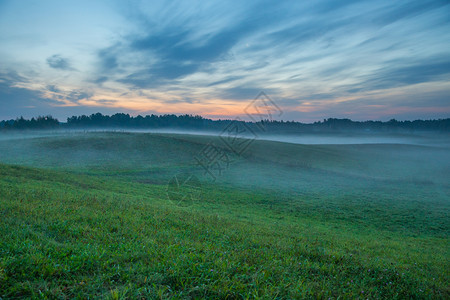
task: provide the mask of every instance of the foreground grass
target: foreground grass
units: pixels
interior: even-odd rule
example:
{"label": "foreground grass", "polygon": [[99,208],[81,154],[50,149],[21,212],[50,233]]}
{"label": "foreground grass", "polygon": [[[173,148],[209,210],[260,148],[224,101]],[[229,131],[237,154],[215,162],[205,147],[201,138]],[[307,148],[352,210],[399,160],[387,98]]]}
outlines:
{"label": "foreground grass", "polygon": [[216,185],[206,186],[203,200],[189,208],[176,207],[167,200],[165,185],[151,184],[58,171],[0,165],[0,297],[71,298],[130,298],[141,297],[164,298],[170,297],[185,298],[213,297],[218,298],[297,298],[301,297],[322,298],[450,298],[448,279],[449,261],[448,239],[445,234],[424,234],[414,235],[379,228],[371,218],[363,221],[368,226],[360,226],[347,218],[334,217],[327,219],[319,218],[312,213],[304,214],[275,205],[267,205],[269,200],[267,194],[227,188]]}

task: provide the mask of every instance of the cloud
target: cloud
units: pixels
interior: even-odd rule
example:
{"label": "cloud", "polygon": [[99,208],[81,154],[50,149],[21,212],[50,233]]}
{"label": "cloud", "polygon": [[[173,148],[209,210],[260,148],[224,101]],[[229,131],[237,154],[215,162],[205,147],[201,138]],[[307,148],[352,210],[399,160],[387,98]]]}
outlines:
{"label": "cloud", "polygon": [[118,60],[116,52],[118,48],[119,49],[120,45],[116,45],[100,50],[98,53],[98,55],[100,62],[101,71],[111,71],[118,68]]}
{"label": "cloud", "polygon": [[430,1],[422,0],[424,1],[410,2],[405,3],[397,2],[399,3],[393,2],[393,5],[376,12],[375,19],[374,17],[373,22],[383,26],[409,18],[415,17],[426,13],[431,10],[440,9],[444,6],[448,6],[449,2],[445,0],[434,0]]}
{"label": "cloud", "polygon": [[427,61],[421,61],[413,63],[409,62],[409,64],[402,59],[392,61],[383,66],[380,70],[377,70],[366,76],[362,76],[363,80],[349,89],[349,92],[357,93],[362,91],[366,91],[392,88],[417,84],[426,82],[441,81],[450,81],[450,59],[443,57],[439,57],[437,58],[431,58]]}
{"label": "cloud", "polygon": [[208,84],[208,86],[222,85],[223,84],[232,82],[245,78],[245,76],[230,76],[221,80],[212,82],[213,83]]}
{"label": "cloud", "polygon": [[[237,9],[240,13],[236,13],[237,17],[226,23],[218,24],[216,30],[211,30],[207,27],[216,22],[213,16],[204,18],[201,24],[197,24],[196,12],[185,7],[178,8],[178,12],[181,16],[178,21],[162,26],[153,26],[151,30],[144,28],[134,34],[126,35],[124,39],[112,46],[103,49],[97,54],[103,70],[120,73],[128,73],[124,76],[120,76],[117,81],[128,85],[134,88],[153,88],[173,83],[190,75],[202,72],[207,73],[215,69],[210,65],[230,59],[230,51],[243,40],[250,37],[263,28],[268,27],[285,16],[281,15],[270,18],[266,17],[267,13],[274,5],[267,2],[259,2]],[[153,25],[151,20],[139,13],[139,25],[144,26]],[[266,65],[266,62],[251,65],[259,67]],[[242,11],[243,8],[247,7],[248,11]],[[171,14],[176,15],[176,10]],[[253,13],[248,15],[249,10]]]}
{"label": "cloud", "polygon": [[52,92],[59,93],[61,92],[56,85],[47,85],[47,90]]}
{"label": "cloud", "polygon": [[68,59],[62,57],[61,55],[56,54],[47,58],[47,64],[51,67],[55,69],[68,70],[75,70],[71,66]]}
{"label": "cloud", "polygon": [[[214,34],[213,36],[205,37],[201,43],[190,41],[188,32],[179,33],[174,29],[170,28],[157,34],[151,35],[141,39],[129,40],[129,47],[122,49],[122,52],[143,52],[150,56],[149,62],[144,60],[141,64],[145,67],[119,80],[121,82],[126,83],[139,88],[154,87],[157,85],[164,85],[172,80],[176,80],[195,73],[210,64],[226,58],[226,54],[239,40],[244,35],[250,30],[249,26],[243,25],[235,28]],[[115,61],[111,57],[110,61]]]}
{"label": "cloud", "polygon": [[88,99],[93,96],[93,93],[84,91],[80,89],[76,89],[78,90],[73,90],[69,92],[65,95],[65,99],[70,101],[71,102],[78,102],[79,100]]}
{"label": "cloud", "polygon": [[77,101],[93,96],[89,92],[85,92],[81,90],[76,90],[64,92],[55,85],[47,85],[46,90],[56,93],[65,93],[62,97],[63,99],[74,101],[75,106],[62,106],[60,101],[48,98],[44,94],[45,91],[34,90],[18,87],[16,85],[30,82],[29,80],[13,71],[8,72],[0,72],[0,108],[0,120],[14,119],[20,116],[27,118],[35,117],[39,115],[52,115],[64,121],[67,116],[72,115],[89,114],[99,112],[112,114],[118,112],[129,112],[129,110],[116,107],[106,107],[102,104],[111,104],[100,101],[98,105],[88,107],[76,104]]}
{"label": "cloud", "polygon": [[[391,108],[406,102],[413,106],[417,104],[397,95],[389,96],[392,89],[404,88],[429,82],[444,85],[450,80],[450,61],[447,54],[450,39],[449,12],[450,4],[446,0],[393,2],[388,0],[372,1],[346,1],[318,0],[312,4],[304,1],[256,1],[178,2],[154,1],[150,4],[134,0],[112,4],[117,10],[112,13],[100,1],[97,8],[106,12],[101,16],[104,26],[98,31],[98,16],[88,11],[83,27],[61,23],[56,30],[43,27],[42,34],[50,44],[42,43],[41,48],[26,54],[22,42],[32,39],[11,22],[11,36],[5,35],[0,44],[0,66],[16,70],[19,74],[9,74],[8,81],[1,81],[3,92],[16,93],[33,101],[10,97],[25,106],[40,105],[47,98],[76,105],[94,105],[97,98],[109,101],[98,101],[99,105],[111,105],[110,100],[130,109],[145,109],[145,105],[153,109],[152,103],[192,103],[192,110],[205,111],[203,106],[224,102],[237,105],[253,98],[262,90],[290,109],[298,105],[318,108],[317,113],[342,112],[345,105],[331,104],[348,99],[363,99],[354,109],[362,112],[371,108],[363,105],[368,93],[385,93],[385,99],[392,102]],[[53,69],[64,71],[75,71],[72,60],[77,61],[77,72],[60,76],[39,65],[44,62]],[[442,102],[442,95],[428,94],[427,101],[437,105]],[[91,27],[98,42],[82,38]],[[24,21],[23,28],[32,29],[33,23]],[[320,108],[323,103],[329,104],[329,109]],[[42,10],[50,9],[49,5],[43,3]],[[40,92],[22,88],[41,88]],[[56,53],[48,58],[41,53]],[[22,5],[16,4],[17,13]]]}
{"label": "cloud", "polygon": [[226,99],[245,100],[251,100],[258,96],[262,91],[266,92],[269,95],[274,95],[278,93],[272,89],[264,89],[255,87],[239,86],[235,86],[237,87],[227,88],[220,91],[221,96]]}
{"label": "cloud", "polygon": [[0,73],[0,106],[2,107],[0,115],[0,119],[10,119],[18,117],[20,115],[26,115],[27,111],[39,111],[39,114],[46,114],[46,109],[50,107],[50,104],[55,103],[55,101],[42,97],[42,92],[38,91],[17,87],[15,85],[28,82],[29,81],[15,72],[9,72],[7,73]]}
{"label": "cloud", "polygon": [[92,81],[92,82],[97,84],[101,84],[107,81],[108,81],[109,78],[106,76],[100,76],[98,77],[93,80]]}

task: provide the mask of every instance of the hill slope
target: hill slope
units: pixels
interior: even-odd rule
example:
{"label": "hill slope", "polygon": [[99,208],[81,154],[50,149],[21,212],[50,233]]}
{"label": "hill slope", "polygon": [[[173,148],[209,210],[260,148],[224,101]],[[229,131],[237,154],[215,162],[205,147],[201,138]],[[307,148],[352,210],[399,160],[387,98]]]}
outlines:
{"label": "hill slope", "polygon": [[[68,297],[105,296],[113,298],[146,296],[157,297],[286,297],[367,297],[372,298],[449,297],[448,195],[446,151],[440,148],[397,145],[297,145],[256,140],[241,157],[221,147],[232,159],[227,169],[212,182],[195,163],[195,158],[211,141],[220,146],[218,137],[115,133],[96,133],[83,135],[43,137],[0,142],[1,161],[16,165],[0,164],[0,230],[2,234],[0,252],[0,297]],[[167,180],[180,172],[190,172],[200,178],[202,194],[188,207],[174,205],[167,197]]]}

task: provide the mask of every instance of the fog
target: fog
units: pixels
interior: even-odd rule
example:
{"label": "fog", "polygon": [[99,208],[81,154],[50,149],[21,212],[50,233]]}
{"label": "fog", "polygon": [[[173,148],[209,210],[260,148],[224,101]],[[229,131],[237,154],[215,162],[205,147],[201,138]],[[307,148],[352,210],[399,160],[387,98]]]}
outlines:
{"label": "fog", "polygon": [[[449,135],[441,134],[357,134],[353,133],[281,135],[261,135],[253,140],[249,140],[249,148],[238,155],[229,148],[219,136],[227,138],[225,134],[195,131],[169,130],[113,130],[83,130],[36,132],[0,134],[0,162],[12,164],[73,170],[80,168],[89,169],[133,170],[144,171],[158,169],[158,178],[165,180],[176,170],[195,169],[195,157],[201,154],[206,145],[213,144],[223,149],[230,157],[230,163],[219,177],[221,181],[243,186],[270,186],[305,191],[304,184],[319,180],[322,184],[316,183],[318,187],[324,186],[326,181],[331,186],[345,178],[350,185],[358,185],[359,181],[408,180],[412,182],[431,182],[446,185],[450,180],[450,148]],[[170,172],[165,169],[172,168]]]}
{"label": "fog", "polygon": [[[446,133],[423,132],[419,133],[395,133],[373,132],[348,132],[342,131],[330,133],[319,132],[315,133],[272,134],[264,132],[244,132],[239,133],[236,137],[258,140],[274,141],[288,143],[310,145],[331,145],[372,144],[396,144],[423,145],[443,147],[450,147],[450,134]],[[209,136],[227,136],[228,132],[190,130],[163,128],[165,129],[121,129],[99,128],[97,129],[88,128],[81,129],[42,131],[6,132],[0,133],[0,141],[5,140],[29,138],[41,137],[62,136],[91,132],[102,133],[110,132],[133,133],[172,134],[182,135]]]}
{"label": "fog", "polygon": [[[450,155],[449,136],[442,134],[357,134],[353,133],[285,135],[261,135],[250,141],[248,148],[238,155],[225,146],[217,133],[173,130],[132,131],[118,130],[73,130],[75,131],[35,132],[0,134],[0,163],[60,170],[140,183],[166,186],[170,179],[177,174],[188,172],[197,176],[207,190],[213,186],[227,189],[231,187],[259,193],[267,197],[266,202],[280,205],[286,209],[292,209],[308,214],[308,210],[325,212],[329,210],[335,212],[343,209],[353,211],[356,219],[368,214],[373,218],[391,218],[379,224],[402,224],[408,210],[424,209],[428,212],[422,216],[423,220],[414,224],[424,225],[417,228],[417,232],[434,230],[428,227],[427,219],[448,220],[450,192]],[[214,170],[214,179],[196,163],[196,158],[203,154],[207,145],[216,145],[227,157],[226,166],[224,160],[220,171]],[[448,224],[442,224],[443,228],[448,228]],[[397,215],[391,213],[398,211]]]}

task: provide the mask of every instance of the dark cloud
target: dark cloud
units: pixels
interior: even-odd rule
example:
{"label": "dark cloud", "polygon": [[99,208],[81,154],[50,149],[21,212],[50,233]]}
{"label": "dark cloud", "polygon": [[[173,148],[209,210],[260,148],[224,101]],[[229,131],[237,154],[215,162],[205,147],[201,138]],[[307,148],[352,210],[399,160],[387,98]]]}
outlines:
{"label": "dark cloud", "polygon": [[166,54],[165,52],[183,42],[187,39],[189,35],[188,31],[180,32],[180,28],[168,28],[156,34],[153,34],[143,38],[135,37],[130,37],[131,40],[130,45],[131,48],[136,50],[153,51],[161,53]]}
{"label": "dark cloud", "polygon": [[207,85],[209,86],[213,86],[218,85],[235,81],[239,80],[244,78],[244,76],[229,76],[222,80],[216,81],[209,84]]}
{"label": "dark cloud", "polygon": [[[136,88],[151,88],[167,84],[200,71],[209,72],[208,66],[216,62],[228,59],[230,51],[235,45],[253,33],[278,21],[284,17],[282,13],[277,13],[279,9],[274,9],[272,17],[267,19],[267,10],[278,7],[268,2],[261,2],[251,6],[253,13],[241,19],[237,19],[232,23],[214,32],[207,34],[200,38],[196,36],[198,28],[189,27],[184,24],[176,24],[162,28],[145,35],[139,34],[127,36],[124,41],[99,52],[99,59],[104,70],[119,72],[120,58],[123,54],[137,53],[141,60],[138,69],[117,80]],[[142,22],[143,15],[140,15],[140,23],[148,26],[149,22]],[[195,22],[195,15],[189,20]]]}
{"label": "dark cloud", "polygon": [[[0,120],[9,119],[15,119],[16,117],[23,116],[28,118],[40,115],[46,115],[51,114],[55,116],[64,115],[70,111],[84,112],[92,109],[84,107],[67,107],[61,106],[62,100],[66,101],[70,101],[75,104],[82,99],[87,99],[92,96],[92,93],[78,89],[66,92],[62,90],[55,85],[47,85],[44,91],[32,90],[16,86],[30,81],[15,72],[5,72],[0,74],[0,107],[3,107],[0,111]],[[45,91],[55,92],[54,99],[47,98],[44,94]]]}
{"label": "dark cloud", "polygon": [[309,40],[317,39],[327,33],[331,30],[335,30],[338,24],[334,25],[328,23],[324,23],[317,20],[317,21],[298,24],[271,33],[267,35],[267,37],[271,44],[278,45],[281,43],[291,45],[301,45],[305,42]]}
{"label": "dark cloud", "polygon": [[109,78],[106,76],[100,76],[91,81],[94,83],[101,84],[107,81],[108,81]]}
{"label": "dark cloud", "polygon": [[257,62],[249,66],[244,68],[245,71],[253,71],[264,68],[265,67],[269,65],[269,62],[265,61],[259,61],[261,62]]}
{"label": "dark cloud", "polygon": [[35,111],[40,112],[37,114],[45,114],[46,109],[50,107],[50,104],[55,103],[55,101],[42,97],[42,92],[16,87],[14,86],[19,83],[27,82],[26,79],[14,72],[6,73],[0,74],[0,105],[2,108],[0,114],[0,119],[10,119],[15,118],[21,115],[25,115],[30,111]]}
{"label": "dark cloud", "polygon": [[409,65],[405,65],[403,60],[394,61],[387,64],[387,66],[364,77],[365,79],[355,87],[348,89],[351,91],[355,92],[380,89],[385,89],[433,81],[440,80],[450,81],[450,60],[443,58],[437,58],[439,59],[418,62]]}
{"label": "dark cloud", "polygon": [[57,85],[47,85],[47,90],[53,92],[58,93],[62,91],[60,90],[55,86]]}
{"label": "dark cloud", "polygon": [[77,102],[80,100],[84,99],[88,99],[94,95],[91,92],[87,92],[82,90],[74,90],[72,91],[71,91],[65,95],[65,99],[70,101],[73,102]]}
{"label": "dark cloud", "polygon": [[100,50],[98,53],[98,55],[100,62],[100,67],[102,72],[107,71],[112,71],[118,68],[118,63],[117,52],[120,48],[120,45],[115,45],[108,48]]}
{"label": "dark cloud", "polygon": [[356,3],[360,3],[363,1],[359,0],[344,0],[336,1],[330,0],[332,1],[318,1],[314,3],[312,8],[311,13],[318,14],[322,14],[338,12],[343,9],[347,8],[352,5]]}
{"label": "dark cloud", "polygon": [[71,91],[66,91],[62,90],[55,85],[47,85],[46,89],[51,92],[55,93],[57,95],[53,95],[59,100],[64,100],[76,103],[80,100],[90,98],[93,94],[80,89],[76,89]]}
{"label": "dark cloud", "polygon": [[169,81],[165,78],[156,76],[148,70],[141,71],[135,72],[117,80],[119,82],[127,84],[133,89],[144,89],[162,87],[170,83],[174,83],[174,81]]}
{"label": "dark cloud", "polygon": [[100,99],[95,101],[97,102],[97,103],[101,105],[103,104],[104,105],[111,105],[109,106],[116,104],[117,104],[117,100],[113,99]]}
{"label": "dark cloud", "polygon": [[126,83],[142,88],[147,86],[152,87],[156,84],[167,82],[167,80],[175,80],[199,71],[203,67],[218,60],[223,59],[230,49],[238,42],[241,37],[249,32],[253,26],[250,24],[243,25],[217,33],[213,36],[206,38],[201,43],[189,41],[189,32],[184,32],[180,33],[171,28],[143,39],[132,40],[130,44],[130,51],[144,51],[156,56],[156,62],[146,65],[146,68],[128,76],[119,81]]}
{"label": "dark cloud", "polygon": [[224,99],[246,100],[253,99],[259,95],[262,91],[269,95],[276,95],[278,91],[272,89],[252,87],[242,86],[239,86],[235,87],[221,90],[220,93],[221,97],[226,98]]}
{"label": "dark cloud", "polygon": [[4,82],[10,85],[17,83],[25,83],[30,81],[26,78],[18,74],[17,72],[9,70],[9,71],[4,72],[0,72],[0,82]]}
{"label": "dark cloud", "polygon": [[424,14],[431,10],[441,8],[444,6],[449,6],[449,2],[445,0],[434,0],[430,1],[422,0],[423,1],[409,2],[405,3],[399,2],[392,2],[392,5],[375,12],[374,17],[372,17],[374,23],[384,26],[388,25],[406,18],[409,18]]}
{"label": "dark cloud", "polygon": [[[98,112],[101,112],[105,114],[111,114],[119,112],[129,112],[129,110],[113,107],[109,108],[102,105],[106,104],[110,105],[116,103],[112,101],[101,103],[96,107],[76,106],[59,106],[60,102],[43,97],[42,93],[39,91],[30,90],[11,86],[14,82],[4,80],[4,79],[0,73],[0,107],[2,108],[0,111],[0,120],[5,120],[14,119],[21,116],[28,118],[35,117],[41,115],[51,115],[58,118],[61,121],[65,121],[66,117],[73,115],[90,114]],[[73,100],[79,99],[90,96],[89,94],[78,91],[74,91],[67,96]]]}
{"label": "dark cloud", "polygon": [[47,64],[51,67],[55,69],[68,70],[75,70],[71,66],[68,59],[62,57],[61,55],[56,54],[47,58]]}

